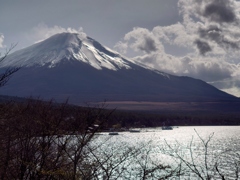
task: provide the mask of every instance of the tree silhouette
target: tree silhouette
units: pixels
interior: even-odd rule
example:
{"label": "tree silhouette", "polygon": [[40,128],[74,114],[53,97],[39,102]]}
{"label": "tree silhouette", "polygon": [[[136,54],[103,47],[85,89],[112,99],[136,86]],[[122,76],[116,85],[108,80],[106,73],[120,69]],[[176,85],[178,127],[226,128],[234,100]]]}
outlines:
{"label": "tree silhouette", "polygon": [[[17,67],[8,67],[3,69],[5,70],[2,72],[0,72],[0,87],[4,86],[8,81],[12,75],[13,74],[19,70],[21,68]],[[7,49],[5,53],[2,57],[0,53],[0,63],[3,63],[6,59],[9,54],[13,49],[16,45],[12,45],[8,50]]]}

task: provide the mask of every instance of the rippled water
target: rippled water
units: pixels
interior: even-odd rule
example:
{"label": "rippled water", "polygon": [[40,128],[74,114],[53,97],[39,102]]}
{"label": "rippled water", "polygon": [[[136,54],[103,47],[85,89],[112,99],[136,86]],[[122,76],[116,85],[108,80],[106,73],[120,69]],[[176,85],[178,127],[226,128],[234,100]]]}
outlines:
{"label": "rippled water", "polygon": [[[201,173],[206,177],[208,173],[213,175],[214,179],[221,179],[219,174],[216,169],[216,165],[220,173],[228,179],[237,179],[235,178],[240,175],[238,168],[240,172],[240,126],[189,126],[187,127],[176,127],[172,130],[161,130],[161,128],[152,128],[142,129],[140,133],[121,132],[116,136],[109,136],[108,133],[103,133],[96,141],[97,144],[101,145],[101,150],[115,152],[113,153],[124,151],[129,147],[141,148],[141,152],[140,157],[149,156],[149,160],[174,167],[176,167],[184,160],[191,163],[195,163]],[[199,179],[193,174],[192,176],[190,171],[187,178],[194,179]],[[182,161],[178,158],[174,158],[174,156],[179,155],[183,158]],[[207,150],[207,158],[205,163],[205,158],[206,148]],[[189,169],[185,167],[185,171],[186,173]],[[207,167],[205,166],[207,161]],[[187,176],[183,176],[183,178]]]}

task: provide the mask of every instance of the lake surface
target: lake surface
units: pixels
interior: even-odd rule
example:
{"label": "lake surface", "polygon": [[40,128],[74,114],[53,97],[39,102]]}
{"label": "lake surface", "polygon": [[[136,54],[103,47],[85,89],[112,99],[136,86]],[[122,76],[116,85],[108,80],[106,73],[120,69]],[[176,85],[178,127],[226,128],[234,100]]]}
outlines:
{"label": "lake surface", "polygon": [[[149,161],[171,166],[176,167],[182,162],[184,170],[188,174],[182,177],[182,179],[199,179],[192,171],[187,172],[189,169],[184,165],[183,161],[196,164],[197,167],[204,177],[211,175],[217,179],[221,179],[220,174],[229,179],[236,179],[236,176],[240,176],[240,126],[187,126],[185,127],[176,127],[172,130],[163,130],[160,128],[151,128],[141,129],[141,133],[119,132],[119,135],[113,136],[108,135],[108,133],[103,133],[95,141],[99,146],[102,151],[115,153],[118,152],[118,157],[122,156],[121,152],[126,151],[127,147],[141,148],[138,158],[147,157]],[[139,160],[134,162],[138,163],[142,160]],[[133,166],[134,163],[130,163],[132,168]],[[180,155],[182,159],[178,159]],[[219,171],[218,173],[216,167],[217,167]],[[207,167],[205,166],[207,161]],[[122,165],[126,167],[126,164]],[[131,169],[134,171],[134,168]]]}

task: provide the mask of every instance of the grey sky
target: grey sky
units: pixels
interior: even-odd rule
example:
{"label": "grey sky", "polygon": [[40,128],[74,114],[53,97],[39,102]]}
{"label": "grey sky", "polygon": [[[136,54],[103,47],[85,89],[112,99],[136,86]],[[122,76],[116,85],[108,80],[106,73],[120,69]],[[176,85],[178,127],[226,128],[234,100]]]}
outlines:
{"label": "grey sky", "polygon": [[143,0],[70,0],[44,0],[40,1],[24,0],[0,0],[0,22],[1,26],[0,31],[5,37],[4,44],[8,46],[12,43],[19,43],[17,48],[21,48],[32,44],[32,39],[27,37],[28,34],[32,33],[32,28],[36,27],[40,23],[47,25],[48,27],[59,26],[65,28],[71,27],[77,29],[81,26],[86,34],[111,48],[128,32],[132,30],[135,27],[143,27],[151,29],[158,25],[169,25],[178,21],[179,21],[179,17],[177,7],[177,0],[153,0],[149,1]]}
{"label": "grey sky", "polygon": [[240,97],[240,25],[240,2],[236,0],[43,0],[39,1],[35,0],[0,0],[0,52],[4,52],[5,49],[10,47],[11,43],[18,43],[16,50],[31,45],[36,42],[45,39],[54,34],[66,31],[84,33],[105,45],[122,53],[136,61],[165,72],[182,76],[188,76],[204,80],[225,91]]}

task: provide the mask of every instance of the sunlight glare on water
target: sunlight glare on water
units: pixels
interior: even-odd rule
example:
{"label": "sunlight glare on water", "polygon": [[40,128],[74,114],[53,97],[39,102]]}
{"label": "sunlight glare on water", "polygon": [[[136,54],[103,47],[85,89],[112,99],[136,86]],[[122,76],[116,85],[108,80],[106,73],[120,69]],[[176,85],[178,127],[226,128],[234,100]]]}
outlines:
{"label": "sunlight glare on water", "polygon": [[[145,149],[142,153],[146,153],[146,149],[151,150],[150,153],[151,159],[162,163],[162,164],[174,166],[174,162],[179,162],[174,160],[169,154],[174,154],[175,151],[182,155],[185,159],[191,162],[191,153],[189,150],[191,147],[192,152],[195,163],[199,166],[205,166],[204,161],[204,152],[205,154],[204,144],[210,138],[208,146],[208,160],[209,170],[203,170],[203,172],[209,173],[208,171],[215,173],[215,166],[217,162],[219,167],[222,171],[228,179],[234,179],[233,173],[235,173],[234,169],[236,165],[236,163],[240,163],[240,126],[184,126],[182,127],[174,127],[173,130],[163,130],[160,128],[151,128],[141,129],[141,133],[119,132],[119,135],[113,136],[108,135],[108,133],[103,133],[95,140],[96,144],[102,145],[102,148],[106,150],[110,148],[113,152],[114,147],[118,149],[114,150],[117,152],[124,151],[125,148],[129,146],[137,148]],[[172,149],[168,150],[170,146]],[[213,135],[211,138],[209,137]]]}

